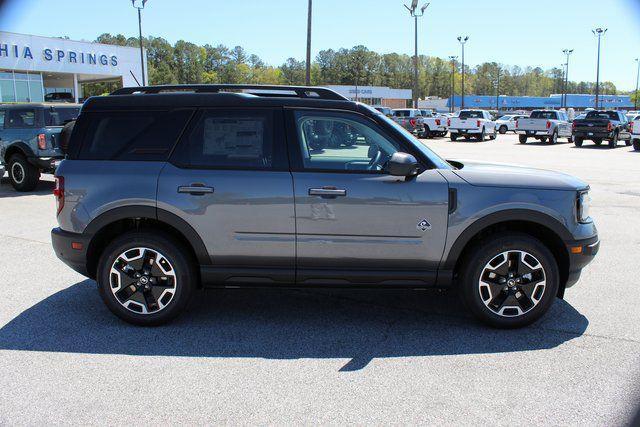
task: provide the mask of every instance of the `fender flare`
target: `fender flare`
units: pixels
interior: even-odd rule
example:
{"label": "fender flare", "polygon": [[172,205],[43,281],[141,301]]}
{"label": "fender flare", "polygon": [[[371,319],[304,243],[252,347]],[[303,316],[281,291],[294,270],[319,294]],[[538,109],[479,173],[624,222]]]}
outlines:
{"label": "fender flare", "polygon": [[[25,157],[30,158],[35,157],[35,153],[28,144],[21,140],[13,141],[4,146],[2,152],[3,157],[7,157],[6,156],[8,152],[12,152],[16,150],[20,151]],[[5,161],[8,162],[9,158],[5,158]]]}
{"label": "fender flare", "polygon": [[165,210],[150,206],[126,206],[112,209],[101,214],[90,222],[85,229],[83,234],[93,236],[105,227],[117,221],[130,218],[144,218],[156,220],[165,223],[174,228],[188,241],[194,251],[198,262],[202,265],[211,265],[211,259],[204,243],[196,231],[183,219],[176,215]]}
{"label": "fender flare", "polygon": [[453,270],[459,257],[466,246],[479,232],[491,226],[501,223],[513,221],[526,222],[546,227],[552,231],[563,241],[572,241],[573,237],[563,224],[555,218],[547,214],[532,210],[526,209],[507,209],[490,214],[477,220],[471,224],[460,234],[443,260],[441,268],[447,270]]}

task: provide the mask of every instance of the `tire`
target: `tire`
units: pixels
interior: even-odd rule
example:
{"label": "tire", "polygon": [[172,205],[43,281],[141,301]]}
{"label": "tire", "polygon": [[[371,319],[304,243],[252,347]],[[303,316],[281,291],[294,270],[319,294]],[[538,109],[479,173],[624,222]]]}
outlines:
{"label": "tire", "polygon": [[547,138],[546,137],[543,137],[539,138],[539,141],[543,143],[546,143],[547,142]]}
{"label": "tire", "polygon": [[640,151],[640,139],[634,139],[633,142],[633,147],[635,151]]}
{"label": "tire", "polygon": [[527,141],[527,137],[528,136],[520,134],[522,135],[519,135],[519,141],[521,144],[525,144]]}
{"label": "tire", "polygon": [[[516,328],[526,326],[538,320],[549,308],[556,298],[559,285],[559,271],[556,260],[549,249],[540,241],[526,234],[517,232],[502,232],[494,235],[478,243],[468,251],[463,263],[459,284],[460,294],[465,304],[477,319],[495,328]],[[509,267],[510,259],[517,262],[515,268]],[[509,272],[515,272],[515,276],[509,276]]]}
{"label": "tire", "polygon": [[490,140],[495,140],[497,137],[497,132],[494,127],[494,132],[489,136]]}
{"label": "tire", "polygon": [[549,139],[549,142],[554,145],[557,144],[558,140],[558,135],[557,131],[554,131],[552,135]]}
{"label": "tire", "polygon": [[506,134],[508,130],[507,127],[508,126],[502,125],[499,128],[499,133],[502,134]]}
{"label": "tire", "polygon": [[614,148],[617,146],[618,140],[618,133],[614,133],[614,135],[612,139],[610,140],[608,144],[609,148]]}
{"label": "tire", "polygon": [[632,144],[631,140],[630,139],[628,140],[623,141],[625,142],[625,146],[631,146]]}
{"label": "tire", "polygon": [[600,146],[602,143],[603,142],[602,139],[597,139],[593,141],[597,146]]}
{"label": "tire", "polygon": [[40,170],[28,162],[26,158],[21,154],[13,154],[9,160],[8,165],[8,169],[10,181],[15,190],[21,192],[26,192],[33,191],[36,187],[40,178]]}
{"label": "tire", "polygon": [[484,142],[486,137],[485,130],[483,127],[482,130],[477,139],[480,142]]}
{"label": "tire", "polygon": [[574,143],[576,147],[581,147],[583,143],[583,138],[577,137],[574,138]]}
{"label": "tire", "polygon": [[453,143],[454,142],[457,140],[457,134],[453,133],[451,133],[450,135],[450,139]]}
{"label": "tire", "polygon": [[573,138],[574,137],[570,136],[567,138],[567,142],[569,143],[572,143],[573,142]]}
{"label": "tire", "polygon": [[[99,259],[97,275],[98,289],[102,299],[112,313],[128,323],[143,326],[155,326],[167,323],[180,314],[185,308],[197,283],[197,275],[194,263],[187,254],[188,250],[169,236],[157,231],[126,232],[109,243]],[[149,275],[142,274],[147,255],[156,261],[146,264],[151,266]],[[111,271],[119,266],[125,270],[127,265],[133,269],[128,272],[115,273]],[[123,280],[127,280],[130,284],[122,288]],[[147,277],[147,281],[143,282],[137,277]],[[166,281],[164,285],[157,285],[162,281]]]}
{"label": "tire", "polygon": [[429,139],[433,138],[432,137],[431,131],[430,131],[429,127],[425,127],[425,128],[422,134],[422,138]]}

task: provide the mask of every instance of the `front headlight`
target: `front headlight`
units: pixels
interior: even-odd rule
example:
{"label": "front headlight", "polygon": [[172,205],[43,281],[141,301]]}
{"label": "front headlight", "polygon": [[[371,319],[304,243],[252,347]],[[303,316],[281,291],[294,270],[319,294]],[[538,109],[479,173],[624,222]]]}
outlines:
{"label": "front headlight", "polygon": [[577,214],[579,222],[590,222],[590,209],[591,199],[587,190],[579,193],[578,197],[577,208]]}

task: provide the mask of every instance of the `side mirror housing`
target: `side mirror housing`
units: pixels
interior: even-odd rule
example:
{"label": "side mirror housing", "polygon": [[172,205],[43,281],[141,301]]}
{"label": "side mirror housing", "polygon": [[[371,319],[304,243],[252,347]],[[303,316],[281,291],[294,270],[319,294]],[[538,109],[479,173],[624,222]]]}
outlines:
{"label": "side mirror housing", "polygon": [[401,152],[395,152],[386,163],[385,171],[392,176],[412,177],[418,175],[418,163],[413,155]]}

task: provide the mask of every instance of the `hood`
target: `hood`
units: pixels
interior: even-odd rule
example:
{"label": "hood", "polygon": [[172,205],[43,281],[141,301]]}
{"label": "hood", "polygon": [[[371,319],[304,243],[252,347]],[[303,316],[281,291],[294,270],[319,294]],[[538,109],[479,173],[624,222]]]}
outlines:
{"label": "hood", "polygon": [[482,163],[473,161],[457,160],[453,164],[460,163],[463,167],[453,172],[471,185],[478,186],[539,189],[576,191],[588,188],[588,184],[581,180],[570,175],[558,172],[520,166],[496,163]]}

